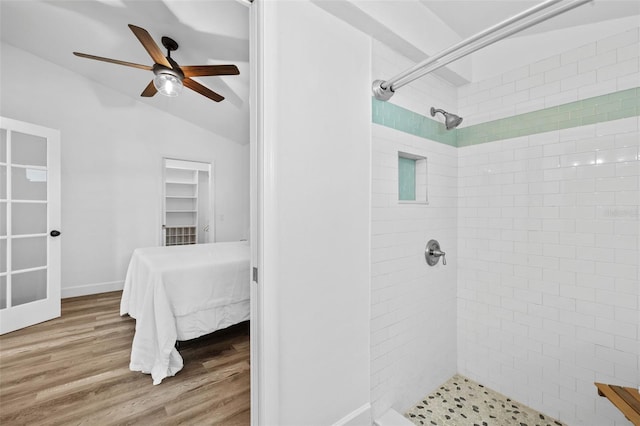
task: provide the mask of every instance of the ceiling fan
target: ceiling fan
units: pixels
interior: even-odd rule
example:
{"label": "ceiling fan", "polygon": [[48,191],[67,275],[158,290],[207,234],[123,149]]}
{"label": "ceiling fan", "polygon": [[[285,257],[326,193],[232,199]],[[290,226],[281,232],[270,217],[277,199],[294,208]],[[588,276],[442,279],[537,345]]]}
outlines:
{"label": "ceiling fan", "polygon": [[129,27],[155,62],[153,66],[144,65],[81,53],[73,52],[76,56],[147,70],[152,71],[156,76],[146,87],[140,95],[144,97],[152,97],[158,92],[166,96],[177,96],[185,86],[204,96],[217,102],[223,101],[224,97],[192,79],[192,77],[226,75],[238,75],[240,70],[234,65],[203,65],[181,66],[171,58],[171,52],[178,49],[178,43],[166,36],[162,37],[162,44],[167,50],[167,56],[165,57],[159,47],[145,29],[129,24]]}

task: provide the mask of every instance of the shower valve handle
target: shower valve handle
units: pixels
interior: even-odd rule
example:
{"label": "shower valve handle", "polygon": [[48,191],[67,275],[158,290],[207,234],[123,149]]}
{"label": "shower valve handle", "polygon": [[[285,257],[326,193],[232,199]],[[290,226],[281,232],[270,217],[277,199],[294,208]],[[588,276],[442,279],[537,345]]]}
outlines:
{"label": "shower valve handle", "polygon": [[440,246],[437,240],[430,240],[427,244],[425,248],[425,258],[429,266],[433,266],[437,264],[441,256],[444,264],[442,265],[446,265],[446,259],[445,257],[446,253],[440,250]]}
{"label": "shower valve handle", "polygon": [[442,257],[443,262],[443,266],[446,265],[446,256],[445,258],[446,253],[440,250],[431,250],[430,254],[433,256],[438,257]]}

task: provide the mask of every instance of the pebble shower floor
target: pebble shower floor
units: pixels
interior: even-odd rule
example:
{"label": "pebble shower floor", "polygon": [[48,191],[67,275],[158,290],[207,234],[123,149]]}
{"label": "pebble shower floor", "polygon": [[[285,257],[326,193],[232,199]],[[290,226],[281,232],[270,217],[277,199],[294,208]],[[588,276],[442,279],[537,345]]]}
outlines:
{"label": "pebble shower floor", "polygon": [[566,426],[564,423],[532,409],[461,375],[455,375],[440,387],[439,389],[423,398],[424,399],[406,412],[405,416],[416,425],[441,426]]}

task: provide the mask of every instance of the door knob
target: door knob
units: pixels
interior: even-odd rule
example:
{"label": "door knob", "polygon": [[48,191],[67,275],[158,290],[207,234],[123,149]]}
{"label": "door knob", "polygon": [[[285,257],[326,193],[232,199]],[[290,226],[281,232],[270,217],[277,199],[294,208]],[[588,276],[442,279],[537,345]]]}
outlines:
{"label": "door knob", "polygon": [[57,237],[62,234],[61,233],[61,232],[57,230],[52,230],[50,233],[51,236],[53,237]]}

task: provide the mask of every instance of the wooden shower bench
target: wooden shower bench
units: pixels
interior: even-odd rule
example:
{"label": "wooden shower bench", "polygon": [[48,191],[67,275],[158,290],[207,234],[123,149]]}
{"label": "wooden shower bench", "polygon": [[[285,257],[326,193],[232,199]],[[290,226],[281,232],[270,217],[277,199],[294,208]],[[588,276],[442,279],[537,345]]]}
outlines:
{"label": "wooden shower bench", "polygon": [[636,389],[629,387],[624,387],[599,383],[594,383],[598,389],[598,394],[605,397],[611,401],[625,416],[629,420],[636,426],[640,426],[640,392]]}

